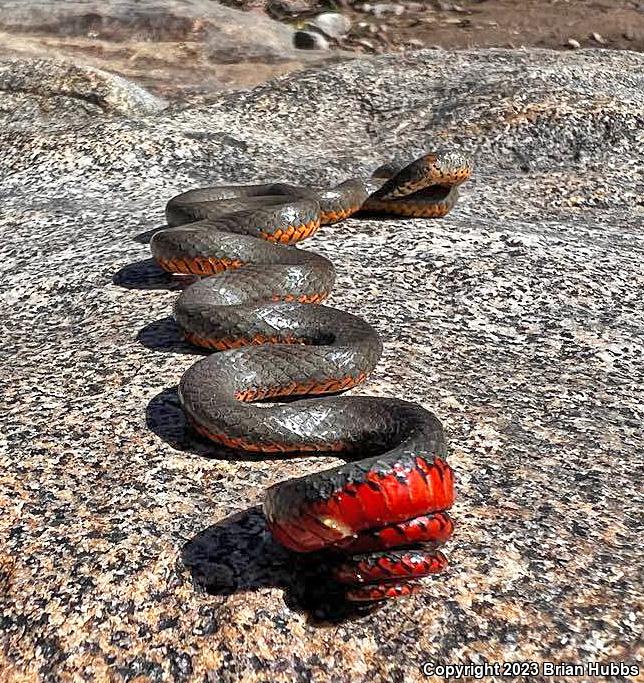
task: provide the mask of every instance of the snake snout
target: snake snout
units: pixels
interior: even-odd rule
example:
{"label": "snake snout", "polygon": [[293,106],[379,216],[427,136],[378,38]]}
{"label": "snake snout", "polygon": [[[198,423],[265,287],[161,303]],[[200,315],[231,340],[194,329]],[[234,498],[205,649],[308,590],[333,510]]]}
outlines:
{"label": "snake snout", "polygon": [[451,186],[460,184],[469,178],[473,169],[472,162],[470,158],[457,151],[449,151],[435,155],[431,165],[434,173],[428,175],[432,176],[435,173],[438,183]]}

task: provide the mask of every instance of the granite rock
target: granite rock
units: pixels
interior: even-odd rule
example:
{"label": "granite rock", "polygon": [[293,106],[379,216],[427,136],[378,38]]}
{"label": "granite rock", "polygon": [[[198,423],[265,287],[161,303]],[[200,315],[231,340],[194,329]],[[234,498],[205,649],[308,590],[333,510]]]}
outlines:
{"label": "granite rock", "polygon": [[[644,58],[636,53],[583,50],[568,52],[491,50],[462,52],[430,51],[346,63],[283,77],[249,91],[223,95],[206,106],[175,108],[137,118],[98,110],[44,126],[7,123],[0,131],[3,202],[0,226],[2,329],[0,496],[0,624],[0,678],[4,681],[423,681],[422,663],[636,660],[640,624],[641,556],[637,525],[641,515],[642,266]],[[335,459],[258,460],[215,451],[187,430],[177,403],[176,381],[199,355],[180,339],[169,315],[180,284],[150,264],[147,239],[163,222],[163,203],[176,192],[206,183],[286,179],[310,184],[329,183],[435,147],[453,146],[474,154],[477,169],[455,210],[443,220],[379,220],[356,218],[322,230],[306,247],[333,258],[339,279],[330,303],[365,317],[381,331],[386,349],[381,364],[359,393],[405,397],[436,411],[446,427],[457,477],[456,534],[449,544],[450,572],[429,582],[423,595],[359,615],[333,610],[302,578],[294,561],[272,543],[258,507],[265,488],[279,480],[329,467]]]}
{"label": "granite rock", "polygon": [[323,59],[339,59],[340,52],[323,55],[294,49],[294,29],[261,13],[240,11],[210,0],[111,0],[107,3],[97,0],[31,0],[27,4],[21,0],[0,0],[0,56],[69,59],[82,66],[107,69],[131,78],[169,98],[208,93],[235,85],[240,88],[254,85],[275,75],[299,69]]}
{"label": "granite rock", "polygon": [[0,62],[0,90],[2,101],[0,116],[5,123],[14,126],[19,123],[31,129],[38,125],[47,126],[65,120],[73,123],[101,113],[127,115],[132,118],[158,112],[165,108],[166,102],[128,80],[101,70],[50,60],[13,59]]}
{"label": "granite rock", "polygon": [[[203,33],[214,47],[215,55],[228,48],[225,60],[260,58],[269,60],[284,59],[291,54],[292,29],[259,14],[242,12],[208,0],[110,0],[108,4],[94,0],[58,0],[55,4],[48,0],[30,0],[29,4],[17,0],[0,0],[0,28],[12,33],[49,34],[73,36],[88,36],[101,40],[149,40],[162,42],[170,40],[190,40]],[[240,34],[233,43],[230,39],[236,32]]]}

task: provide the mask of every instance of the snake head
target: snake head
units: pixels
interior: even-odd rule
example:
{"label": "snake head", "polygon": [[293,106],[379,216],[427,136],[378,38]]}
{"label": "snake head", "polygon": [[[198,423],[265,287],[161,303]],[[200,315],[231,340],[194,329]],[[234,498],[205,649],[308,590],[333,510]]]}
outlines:
{"label": "snake head", "polygon": [[460,152],[449,151],[449,152],[434,152],[426,154],[400,170],[387,181],[376,194],[379,199],[397,199],[410,196],[432,187],[438,186],[450,189],[462,183],[470,177],[472,170],[472,161]]}

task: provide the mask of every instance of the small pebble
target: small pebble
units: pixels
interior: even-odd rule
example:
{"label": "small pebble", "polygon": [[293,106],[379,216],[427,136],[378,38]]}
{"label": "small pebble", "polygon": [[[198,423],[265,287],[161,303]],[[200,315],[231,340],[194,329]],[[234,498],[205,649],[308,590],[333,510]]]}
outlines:
{"label": "small pebble", "polygon": [[575,39],[571,38],[567,41],[566,45],[573,49],[577,49],[581,47],[580,42]]}
{"label": "small pebble", "polygon": [[375,16],[378,17],[388,14],[399,16],[405,13],[405,7],[402,5],[394,3],[388,3],[382,2],[371,5],[363,5],[363,8],[368,7],[369,9],[363,11],[368,11]]}
{"label": "small pebble", "polygon": [[373,43],[365,39],[358,39],[360,40],[356,40],[356,43],[361,46],[372,51],[375,51],[375,47]]}
{"label": "small pebble", "polygon": [[336,12],[327,12],[317,15],[309,24],[331,38],[337,39],[346,35],[351,28],[351,21],[345,16]]}
{"label": "small pebble", "polygon": [[606,40],[597,32],[592,32],[591,36],[597,43],[602,45],[606,44]]}

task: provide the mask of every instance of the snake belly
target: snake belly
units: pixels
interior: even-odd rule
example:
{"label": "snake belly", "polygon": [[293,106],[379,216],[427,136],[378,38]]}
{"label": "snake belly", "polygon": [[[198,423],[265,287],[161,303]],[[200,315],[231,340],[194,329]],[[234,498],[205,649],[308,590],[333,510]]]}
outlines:
{"label": "snake belly", "polygon": [[[281,183],[258,185],[223,185],[192,190],[170,199],[165,210],[169,227],[156,233],[151,240],[152,255],[165,271],[201,276],[178,297],[173,313],[190,343],[218,351],[194,364],[181,378],[178,394],[189,423],[202,435],[229,448],[274,455],[308,452],[340,454],[347,462],[339,467],[279,483],[267,489],[263,510],[274,539],[294,552],[332,551],[332,578],[346,586],[346,599],[360,603],[413,594],[419,588],[416,579],[444,570],[447,558],[436,548],[452,535],[453,523],[446,511],[454,502],[454,477],[446,459],[446,441],[438,418],[417,404],[394,398],[358,396],[320,396],[342,392],[363,382],[381,357],[382,344],[374,328],[359,317],[319,304],[329,295],[334,283],[334,266],[322,256],[290,246],[315,233],[320,225],[337,222],[360,210],[405,216],[442,217],[454,206],[459,185],[471,175],[470,161],[459,153],[427,154],[404,167],[382,166],[367,180],[351,179],[331,189],[319,190]],[[307,399],[259,406],[253,402],[285,397]]]}

